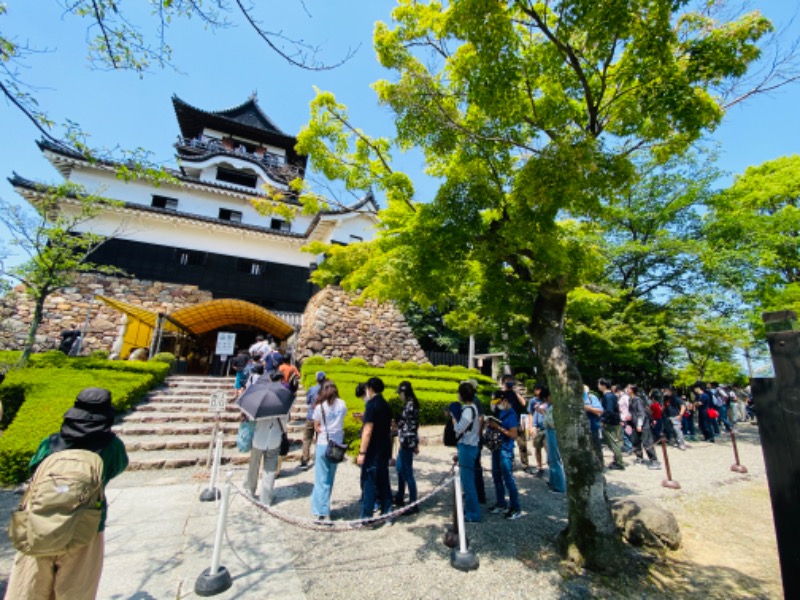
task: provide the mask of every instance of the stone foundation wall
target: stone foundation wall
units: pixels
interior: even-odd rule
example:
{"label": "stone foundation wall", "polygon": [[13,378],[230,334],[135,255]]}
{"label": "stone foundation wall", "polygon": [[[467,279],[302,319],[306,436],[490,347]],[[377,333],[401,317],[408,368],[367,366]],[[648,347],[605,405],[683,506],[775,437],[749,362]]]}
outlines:
{"label": "stone foundation wall", "polygon": [[363,358],[373,366],[382,366],[390,360],[411,361],[422,363],[429,362],[402,314],[393,303],[379,303],[370,299],[362,305],[354,305],[352,296],[340,288],[331,286],[317,293],[309,302],[303,315],[303,325],[296,344],[296,357],[300,360],[313,355],[320,355],[326,358],[340,357],[346,360],[355,357]]}
{"label": "stone foundation wall", "polygon": [[[212,300],[212,293],[200,290],[195,286],[173,284],[95,274],[81,274],[77,277],[75,285],[55,293],[48,298],[45,304],[42,324],[39,328],[34,348],[35,352],[57,349],[60,342],[60,333],[74,323],[79,330],[83,328],[92,297],[97,294],[145,308],[152,311],[169,313],[183,307]],[[24,346],[33,312],[33,303],[19,285],[0,300],[0,349],[19,350]],[[82,351],[84,355],[95,350],[110,350],[120,332],[123,314],[95,299]]]}

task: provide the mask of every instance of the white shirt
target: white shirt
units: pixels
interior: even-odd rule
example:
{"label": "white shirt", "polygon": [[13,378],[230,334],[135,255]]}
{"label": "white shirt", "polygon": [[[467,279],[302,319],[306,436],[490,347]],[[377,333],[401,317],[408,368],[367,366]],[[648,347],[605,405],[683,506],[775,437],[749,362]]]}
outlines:
{"label": "white shirt", "polygon": [[279,447],[281,442],[282,432],[279,421],[283,422],[283,431],[285,431],[288,423],[288,415],[280,417],[273,417],[257,420],[254,432],[252,446],[257,449],[262,450],[271,450]]}
{"label": "white shirt", "polygon": [[[338,443],[343,444],[344,433],[343,432],[343,424],[344,418],[347,413],[347,408],[345,402],[338,397],[334,402],[332,406],[326,402],[315,407],[313,415],[314,421],[320,423],[320,432],[317,439],[317,445],[327,445],[329,437]],[[325,415],[325,421],[323,422],[321,409],[324,409]]]}

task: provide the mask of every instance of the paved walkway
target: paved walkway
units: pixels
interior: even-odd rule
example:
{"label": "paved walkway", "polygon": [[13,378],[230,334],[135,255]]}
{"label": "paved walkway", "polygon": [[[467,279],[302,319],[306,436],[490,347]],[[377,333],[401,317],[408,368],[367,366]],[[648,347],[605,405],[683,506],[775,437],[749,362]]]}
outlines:
{"label": "paved walkway", "polygon": [[[535,598],[592,597],[586,579],[563,580],[553,556],[553,538],[567,521],[565,497],[549,493],[542,479],[517,473],[525,517],[512,523],[486,513],[483,524],[468,524],[468,536],[481,561],[480,570],[465,574],[449,567],[449,551],[440,541],[453,511],[451,493],[440,493],[424,505],[420,514],[398,520],[392,526],[342,533],[321,533],[292,526],[261,513],[240,496],[233,498],[221,560],[233,576],[233,588],[217,598],[438,598],[478,596],[486,598]],[[194,598],[195,580],[210,564],[217,514],[216,503],[199,503],[203,472],[194,468],[166,472],[149,471],[124,473],[109,486],[110,513],[106,535],[106,560],[98,598],[133,600]],[[644,492],[671,507],[680,500],[691,503],[693,494],[704,494],[723,484],[733,492],[741,486],[766,485],[760,448],[752,426],[749,435],[743,435],[741,455],[750,472],[745,478],[730,472],[732,453],[729,443],[697,444],[685,453],[672,452],[675,475],[684,488],[677,493],[659,486],[664,473],[631,466],[626,472],[608,474],[610,496]],[[274,508],[294,515],[308,516],[314,470],[305,472],[290,462],[277,481]],[[337,474],[332,503],[333,519],[355,519],[358,511],[358,467],[343,462]],[[449,467],[452,449],[436,446],[425,446],[414,464],[421,494],[433,488]],[[14,554],[3,530],[0,542],[0,590],[4,587]],[[4,523],[20,496],[0,491],[0,518]],[[244,469],[234,470],[234,481],[242,481]],[[487,475],[487,494],[493,499],[491,481]]]}

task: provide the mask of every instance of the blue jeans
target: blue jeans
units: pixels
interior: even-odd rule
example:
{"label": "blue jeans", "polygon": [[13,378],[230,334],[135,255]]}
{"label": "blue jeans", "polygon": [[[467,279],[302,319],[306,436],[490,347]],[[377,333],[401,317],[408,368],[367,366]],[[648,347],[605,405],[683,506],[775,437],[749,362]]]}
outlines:
{"label": "blue jeans", "polygon": [[520,510],[519,496],[517,485],[513,474],[514,454],[513,446],[509,449],[503,448],[492,452],[492,476],[495,488],[496,505],[503,507],[508,506],[505,499],[505,490],[507,487],[509,494],[509,502],[511,510],[517,511]]}
{"label": "blue jeans", "polygon": [[728,405],[723,405],[718,408],[719,415],[719,420],[725,427],[727,432],[730,432],[732,428],[732,424],[728,418]]}
{"label": "blue jeans", "polygon": [[685,435],[693,436],[695,435],[694,418],[693,413],[684,413],[682,420],[682,430]]}
{"label": "blue jeans", "polygon": [[413,503],[417,500],[417,487],[413,471],[413,463],[414,449],[400,447],[396,462],[396,468],[398,476],[398,484],[397,499],[402,501],[405,493],[405,486],[408,485],[409,495],[409,501]]}
{"label": "blue jeans", "polygon": [[361,519],[371,518],[374,513],[376,498],[380,500],[381,514],[388,514],[392,507],[392,498],[388,468],[389,456],[383,457],[378,456],[363,464],[361,468],[361,478],[362,496]]}
{"label": "blue jeans", "polygon": [[545,429],[547,444],[547,452],[549,472],[549,483],[552,489],[558,492],[566,493],[566,480],[559,449],[555,429]]}
{"label": "blue jeans", "polygon": [[475,465],[477,456],[479,451],[478,447],[464,444],[458,444],[457,448],[458,452],[458,461],[460,472],[460,479],[464,495],[464,517],[466,521],[475,522],[481,521],[481,511],[479,506],[475,481]]}
{"label": "blue jeans", "polygon": [[338,464],[330,462],[325,455],[326,451],[327,445],[317,445],[316,449],[315,472],[315,479],[314,486],[311,498],[311,514],[318,516],[330,516],[330,499],[333,485]]}

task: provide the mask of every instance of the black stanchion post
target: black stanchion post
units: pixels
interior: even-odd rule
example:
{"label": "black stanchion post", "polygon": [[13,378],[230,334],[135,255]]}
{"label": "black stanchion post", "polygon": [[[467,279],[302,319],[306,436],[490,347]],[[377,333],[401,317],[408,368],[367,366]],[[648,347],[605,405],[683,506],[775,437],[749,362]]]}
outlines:
{"label": "black stanchion post", "polygon": [[679,489],[681,488],[680,484],[672,479],[671,472],[667,449],[666,436],[662,433],[660,440],[662,448],[667,479],[662,480],[662,486],[671,489]]}

